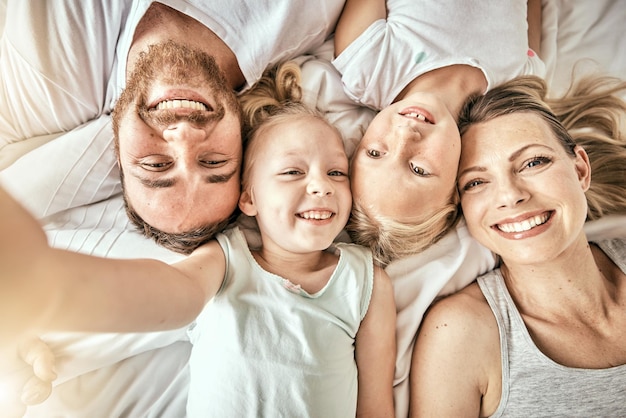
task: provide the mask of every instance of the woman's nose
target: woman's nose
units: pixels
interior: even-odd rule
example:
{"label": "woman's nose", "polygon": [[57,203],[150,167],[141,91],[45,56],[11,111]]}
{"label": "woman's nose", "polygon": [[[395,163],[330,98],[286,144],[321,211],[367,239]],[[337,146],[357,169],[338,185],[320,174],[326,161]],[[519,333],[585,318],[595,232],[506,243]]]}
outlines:
{"label": "woman's nose", "polygon": [[514,207],[529,199],[529,194],[522,181],[515,178],[508,178],[506,179],[500,179],[498,183],[497,195],[496,200],[498,204],[498,207]]}

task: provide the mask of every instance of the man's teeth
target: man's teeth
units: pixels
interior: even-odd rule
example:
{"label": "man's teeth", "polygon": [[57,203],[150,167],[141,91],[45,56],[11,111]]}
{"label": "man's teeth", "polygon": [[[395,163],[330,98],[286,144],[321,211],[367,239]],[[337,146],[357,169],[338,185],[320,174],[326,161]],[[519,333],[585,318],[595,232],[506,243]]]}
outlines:
{"label": "man's teeth", "polygon": [[166,100],[161,102],[157,104],[156,108],[157,110],[168,109],[189,108],[195,110],[207,110],[207,106],[200,102],[189,100],[180,100]]}
{"label": "man's teeth", "polygon": [[543,215],[538,215],[523,221],[514,223],[502,224],[497,225],[498,229],[504,232],[509,233],[514,233],[527,231],[535,227],[544,223],[548,220],[549,216],[547,213]]}
{"label": "man's teeth", "polygon": [[310,211],[308,212],[304,212],[299,214],[299,216],[305,219],[325,220],[326,219],[330,218],[332,216],[332,212],[324,211]]}

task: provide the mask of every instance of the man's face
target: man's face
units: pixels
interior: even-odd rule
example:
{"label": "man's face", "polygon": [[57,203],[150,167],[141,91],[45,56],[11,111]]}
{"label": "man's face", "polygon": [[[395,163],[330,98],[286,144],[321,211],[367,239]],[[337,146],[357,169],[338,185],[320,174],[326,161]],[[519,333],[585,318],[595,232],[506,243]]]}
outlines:
{"label": "man's face", "polygon": [[210,55],[169,42],[152,46],[138,61],[116,106],[113,116],[120,167],[122,171],[127,202],[145,222],[162,231],[170,233],[180,233],[227,219],[235,211],[240,191],[240,168],[242,156],[241,115],[239,104],[232,90],[226,83],[220,70]]}

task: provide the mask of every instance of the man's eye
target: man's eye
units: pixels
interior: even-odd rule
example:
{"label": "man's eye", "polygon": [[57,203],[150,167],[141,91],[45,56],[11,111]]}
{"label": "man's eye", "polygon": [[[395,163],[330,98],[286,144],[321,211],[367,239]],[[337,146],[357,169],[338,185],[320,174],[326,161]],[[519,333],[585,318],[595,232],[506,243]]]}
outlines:
{"label": "man's eye", "polygon": [[378,158],[382,155],[380,151],[372,149],[370,149],[366,151],[366,153],[369,157],[374,158]]}
{"label": "man's eye", "polygon": [[200,164],[207,167],[214,167],[218,166],[223,165],[226,163],[226,160],[200,160]]}
{"label": "man's eye", "polygon": [[412,163],[410,163],[411,170],[416,174],[416,175],[425,177],[430,176],[430,175],[431,174],[421,167],[417,166]]}
{"label": "man's eye", "polygon": [[161,171],[171,166],[172,162],[143,162],[139,164],[144,168],[144,169],[154,171]]}

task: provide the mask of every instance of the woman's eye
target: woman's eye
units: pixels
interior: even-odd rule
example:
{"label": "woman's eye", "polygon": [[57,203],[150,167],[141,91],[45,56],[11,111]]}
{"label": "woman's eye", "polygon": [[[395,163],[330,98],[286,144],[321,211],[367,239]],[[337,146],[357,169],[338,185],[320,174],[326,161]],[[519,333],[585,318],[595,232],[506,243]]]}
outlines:
{"label": "woman's eye", "polygon": [[549,164],[552,160],[551,158],[543,156],[538,156],[526,161],[523,165],[523,169],[528,168],[533,168],[544,165]]}
{"label": "woman's eye", "polygon": [[380,151],[372,149],[370,149],[366,151],[367,155],[372,158],[378,158],[382,155]]}
{"label": "woman's eye", "polygon": [[431,174],[421,167],[417,166],[412,163],[410,163],[411,170],[417,175],[426,177],[427,176],[431,176],[429,175]]}
{"label": "woman's eye", "polygon": [[484,181],[477,179],[473,180],[472,180],[466,183],[465,184],[462,188],[463,191],[467,191],[472,189],[484,183],[482,182]]}

